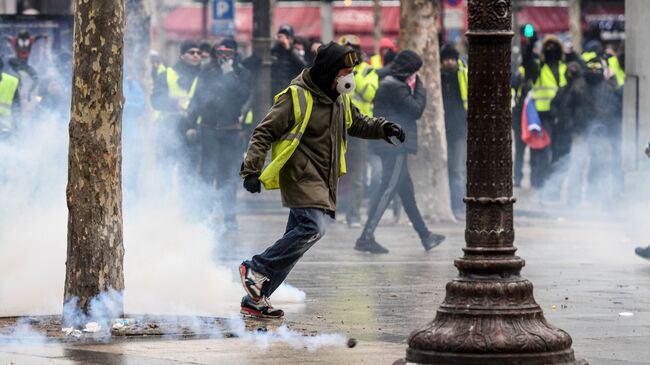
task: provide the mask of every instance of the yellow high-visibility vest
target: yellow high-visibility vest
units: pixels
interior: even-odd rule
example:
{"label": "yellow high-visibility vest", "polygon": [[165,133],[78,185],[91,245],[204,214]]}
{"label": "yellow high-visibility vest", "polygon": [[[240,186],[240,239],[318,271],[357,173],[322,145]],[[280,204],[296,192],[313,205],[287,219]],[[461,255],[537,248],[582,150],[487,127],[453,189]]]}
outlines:
{"label": "yellow high-visibility vest", "polygon": [[[280,96],[288,92],[291,93],[295,123],[292,129],[286,134],[272,144],[272,158],[270,163],[263,170],[259,178],[267,190],[277,189],[280,188],[279,175],[281,170],[297,148],[310,120],[314,102],[310,91],[296,85],[292,85],[276,95],[273,101],[277,102]],[[352,124],[352,115],[350,98],[346,95],[342,95],[343,99],[343,104],[346,121],[346,129],[350,128]],[[341,154],[339,167],[341,176],[346,173],[345,153],[347,149],[347,141],[344,137],[341,144]]]}
{"label": "yellow high-visibility vest", "polygon": [[598,56],[599,55],[595,52],[591,51],[587,52],[583,52],[582,54],[582,58],[584,62],[587,62]]}
{"label": "yellow high-visibility vest", "polygon": [[468,108],[468,69],[462,60],[459,59],[458,62],[459,68],[457,74],[459,85],[460,92],[463,103],[464,109],[467,110]]}
{"label": "yellow high-visibility vest", "polygon": [[19,80],[18,78],[6,73],[2,73],[2,78],[0,81],[0,130],[9,132],[13,129],[12,112],[12,108],[16,93],[18,88]]}
{"label": "yellow high-visibility vest", "polygon": [[381,55],[377,54],[375,55],[373,55],[370,59],[370,63],[371,67],[375,69],[379,69],[383,67],[383,60]]}
{"label": "yellow high-visibility vest", "polygon": [[194,79],[189,90],[184,89],[177,83],[180,77],[176,71],[172,67],[168,67],[166,71],[167,72],[166,77],[170,97],[182,100],[181,106],[186,110],[189,106],[190,100],[194,95],[198,80],[197,76]]}
{"label": "yellow high-visibility vest", "polygon": [[356,87],[352,99],[352,104],[357,107],[362,114],[371,117],[373,116],[373,103],[379,84],[379,77],[375,70],[368,64],[363,62],[354,67],[354,75]]}
{"label": "yellow high-visibility vest", "polygon": [[607,59],[608,66],[614,73],[617,83],[618,86],[623,86],[625,81],[625,73],[620,64],[618,57],[614,56],[612,56]]}
{"label": "yellow high-visibility vest", "polygon": [[533,97],[537,111],[542,112],[550,111],[551,107],[551,102],[559,89],[567,84],[567,81],[565,76],[567,67],[562,61],[558,64],[559,82],[556,80],[550,67],[546,63],[542,66],[540,73],[532,88]]}

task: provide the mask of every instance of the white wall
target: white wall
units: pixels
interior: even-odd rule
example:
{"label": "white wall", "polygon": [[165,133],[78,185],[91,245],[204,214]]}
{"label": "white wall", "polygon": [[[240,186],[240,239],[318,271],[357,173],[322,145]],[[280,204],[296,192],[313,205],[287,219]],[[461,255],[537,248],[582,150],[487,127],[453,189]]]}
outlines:
{"label": "white wall", "polygon": [[[626,79],[624,91],[623,133],[624,157],[624,168],[628,172],[650,171],[650,159],[644,155],[643,148],[650,140],[650,42],[649,38],[650,32],[650,0],[625,0],[626,31],[625,52],[625,63]],[[636,112],[637,97],[638,99],[638,132],[637,134]],[[637,77],[638,79],[638,96],[637,93]]]}

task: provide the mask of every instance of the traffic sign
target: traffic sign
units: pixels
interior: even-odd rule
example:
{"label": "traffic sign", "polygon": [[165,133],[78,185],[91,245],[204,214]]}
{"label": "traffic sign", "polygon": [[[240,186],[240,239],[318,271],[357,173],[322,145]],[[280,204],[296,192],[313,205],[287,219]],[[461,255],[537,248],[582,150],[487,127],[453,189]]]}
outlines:
{"label": "traffic sign", "polygon": [[212,0],[212,33],[217,36],[230,35],[235,35],[235,0]]}

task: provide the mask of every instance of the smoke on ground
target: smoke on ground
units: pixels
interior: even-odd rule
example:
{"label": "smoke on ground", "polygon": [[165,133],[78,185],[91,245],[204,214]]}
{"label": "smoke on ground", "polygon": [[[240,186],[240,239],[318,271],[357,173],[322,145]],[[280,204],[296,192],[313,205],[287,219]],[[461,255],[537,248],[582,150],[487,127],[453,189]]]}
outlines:
{"label": "smoke on ground", "polygon": [[[152,133],[143,128],[142,140],[135,142],[125,135],[124,160],[124,205],[125,287],[124,300],[126,313],[213,315],[227,314],[239,310],[239,302],[244,292],[236,276],[236,268],[220,264],[214,250],[220,237],[214,225],[201,216],[198,196],[209,196],[205,186],[182,178],[172,163],[155,158],[155,141],[150,140]],[[0,316],[57,314],[62,313],[67,240],[67,210],[65,196],[67,177],[67,151],[68,147],[67,120],[41,120],[37,127],[22,131],[9,143],[0,143],[0,223]],[[284,286],[273,296],[282,302],[304,302],[305,294],[299,290]],[[123,123],[140,123],[126,118]]]}

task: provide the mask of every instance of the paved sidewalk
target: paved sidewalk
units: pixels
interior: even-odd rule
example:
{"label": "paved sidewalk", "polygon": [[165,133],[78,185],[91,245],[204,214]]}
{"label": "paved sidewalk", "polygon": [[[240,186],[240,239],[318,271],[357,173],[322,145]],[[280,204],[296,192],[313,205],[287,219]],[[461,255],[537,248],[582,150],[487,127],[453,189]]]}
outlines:
{"label": "paved sidewalk", "polygon": [[[287,343],[270,344],[266,350],[259,341],[249,339],[141,340],[91,345],[51,344],[0,345],[0,364],[256,364],[389,364],[403,356],[409,332],[431,320],[444,297],[446,283],[457,275],[452,263],[462,252],[464,223],[432,224],[432,229],[447,236],[447,242],[426,254],[404,216],[400,224],[379,227],[376,239],[391,250],[391,254],[379,256],[358,253],[351,248],[360,231],[336,222],[329,226],[327,235],[304,257],[288,278],[289,283],[307,293],[305,305],[288,307],[286,320],[293,329],[321,333],[339,333],[359,340],[358,346],[352,349],[342,346],[327,347],[311,352],[303,348],[294,349]],[[641,244],[647,228],[631,230],[634,219],[617,220],[625,211],[612,211],[609,215],[595,213],[587,208],[579,214],[566,212],[561,206],[540,208],[524,193],[524,203],[517,203],[516,226],[516,244],[527,265],[521,273],[535,284],[535,297],[544,310],[548,321],[570,333],[573,338],[576,355],[594,364],[650,364],[650,262],[634,257],[633,248]],[[256,229],[242,229],[236,236],[238,244],[230,246],[220,260],[235,269],[241,259],[261,250],[283,232],[287,212],[275,210],[258,215],[248,213],[239,220]]]}

